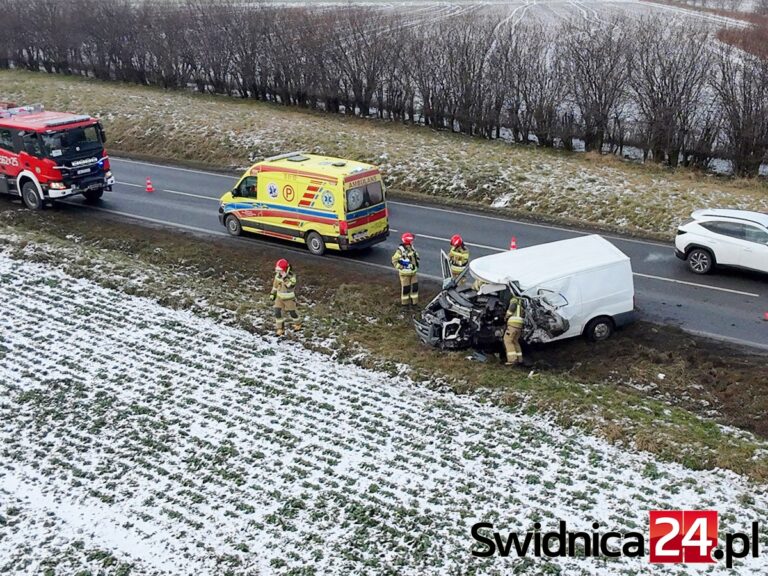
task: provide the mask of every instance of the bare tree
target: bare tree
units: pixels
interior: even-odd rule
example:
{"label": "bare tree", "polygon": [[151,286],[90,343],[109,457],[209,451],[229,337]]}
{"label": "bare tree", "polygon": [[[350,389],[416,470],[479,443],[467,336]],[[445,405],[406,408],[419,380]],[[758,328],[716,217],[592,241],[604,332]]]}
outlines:
{"label": "bare tree", "polygon": [[624,31],[628,25],[626,18],[618,17],[608,22],[597,25],[583,20],[566,22],[559,32],[563,39],[559,56],[567,81],[569,95],[578,110],[586,150],[602,151],[611,118],[621,116],[621,106],[626,96],[625,86],[628,76],[626,43],[624,37]]}
{"label": "bare tree", "polygon": [[285,104],[407,121],[494,139],[508,129],[514,141],[572,148],[574,139],[583,138],[586,150],[621,152],[625,142],[638,143],[658,161],[705,168],[715,152],[731,158],[738,175],[755,175],[766,154],[768,27],[755,26],[737,33],[718,31],[719,38],[748,52],[729,51],[714,57],[708,30],[689,26],[672,29],[666,21],[646,19],[636,25],[618,17],[608,22],[573,20],[555,28],[533,23],[514,23],[477,15],[438,20],[425,27],[379,8],[256,5],[235,0],[186,0],[179,2],[133,0],[0,0],[5,32],[0,37],[0,66],[86,75],[171,88],[195,87],[201,91],[269,100]]}
{"label": "bare tree", "polygon": [[127,52],[126,57],[143,62],[142,56],[146,53],[148,61],[137,67],[137,75],[146,77],[148,82],[167,88],[186,87],[195,69],[194,54],[190,32],[190,21],[187,10],[183,7],[157,5],[144,2],[142,12],[139,16],[137,24],[138,34],[133,39],[136,43],[136,48]]}
{"label": "bare tree", "polygon": [[717,69],[712,83],[723,115],[723,130],[727,143],[734,174],[739,176],[753,177],[758,175],[761,163],[765,161],[768,150],[768,61],[732,49],[722,50],[718,58]]}
{"label": "bare tree", "polygon": [[485,56],[491,48],[493,30],[499,22],[490,19],[477,21],[471,27],[461,20],[451,22],[445,30],[447,38],[446,55],[443,90],[446,95],[449,129],[474,134],[482,119],[487,93],[484,89],[483,81]]}
{"label": "bare tree", "polygon": [[685,34],[681,34],[682,21],[670,24],[669,20],[658,17],[642,18],[631,30],[631,46],[629,83],[634,94],[644,132],[644,147],[652,153],[654,160],[676,166],[683,162],[684,151],[694,131],[698,108],[704,97],[707,80],[707,71],[710,67],[712,58],[710,30],[702,26],[691,26],[690,22],[685,22],[687,29]]}
{"label": "bare tree", "polygon": [[342,78],[342,84],[346,86],[349,99],[347,112],[368,116],[373,98],[377,92],[385,69],[391,56],[390,46],[386,32],[396,25],[396,20],[377,10],[366,8],[357,8],[349,7],[340,16],[338,32],[332,36],[332,57],[337,64]]}
{"label": "bare tree", "polygon": [[520,63],[516,66],[517,82],[517,91],[519,95],[518,118],[521,133],[521,141],[527,142],[530,134],[534,134],[539,145],[553,147],[558,133],[558,113],[566,87],[564,81],[565,76],[562,60],[557,57],[556,47],[556,37],[554,33],[538,23],[525,26],[518,26],[514,34],[518,37],[518,49],[513,52]]}

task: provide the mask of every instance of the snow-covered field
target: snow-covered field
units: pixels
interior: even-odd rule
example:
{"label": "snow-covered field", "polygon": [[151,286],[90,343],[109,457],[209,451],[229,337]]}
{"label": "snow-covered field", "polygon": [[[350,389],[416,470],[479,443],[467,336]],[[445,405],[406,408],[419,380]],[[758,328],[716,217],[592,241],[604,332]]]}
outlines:
{"label": "snow-covered field", "polygon": [[[647,574],[647,559],[557,559],[553,561],[471,557],[470,526],[481,519],[493,522],[502,531],[530,529],[537,520],[548,530],[564,519],[572,530],[589,530],[594,520],[607,530],[647,532],[647,511],[653,509],[718,509],[722,530],[745,530],[752,520],[767,521],[768,489],[723,471],[695,472],[619,448],[544,420],[500,408],[482,399],[432,391],[403,378],[343,364],[291,342],[282,343],[73,278],[50,266],[0,256],[0,574],[167,574],[399,574]],[[762,557],[738,562],[732,571],[721,564],[707,574],[757,574],[768,565],[764,540]],[[654,574],[689,574],[691,567],[654,567]]]}
{"label": "snow-covered field", "polygon": [[[690,21],[740,26],[739,22],[732,19],[698,10],[702,6],[689,1],[690,7],[672,6],[641,0],[458,0],[446,1],[424,0],[353,0],[349,2],[341,0],[268,0],[269,4],[313,6],[320,8],[353,5],[379,8],[383,11],[405,15],[409,25],[428,25],[438,20],[456,19],[483,15],[511,17],[511,21],[534,21],[555,23],[574,17],[593,22],[605,21],[618,15],[638,17],[654,13],[681,16]],[[712,3],[708,8],[730,9],[747,12],[753,10],[753,2],[749,0],[737,1],[717,6]]]}

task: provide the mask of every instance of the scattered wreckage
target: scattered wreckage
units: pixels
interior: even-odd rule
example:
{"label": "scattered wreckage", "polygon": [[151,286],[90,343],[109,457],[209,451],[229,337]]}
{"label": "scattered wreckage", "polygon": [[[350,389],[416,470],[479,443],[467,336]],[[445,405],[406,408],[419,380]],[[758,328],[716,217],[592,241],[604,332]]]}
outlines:
{"label": "scattered wreckage", "polygon": [[486,256],[473,260],[459,278],[451,279],[446,255],[442,261],[444,288],[426,307],[414,323],[418,335],[425,344],[442,349],[453,350],[472,348],[480,350],[497,348],[505,329],[505,314],[512,296],[521,297],[524,313],[524,325],[521,338],[525,343],[543,343],[583,335],[594,341],[606,340],[619,327],[634,320],[634,289],[630,259],[611,243],[596,234]]}

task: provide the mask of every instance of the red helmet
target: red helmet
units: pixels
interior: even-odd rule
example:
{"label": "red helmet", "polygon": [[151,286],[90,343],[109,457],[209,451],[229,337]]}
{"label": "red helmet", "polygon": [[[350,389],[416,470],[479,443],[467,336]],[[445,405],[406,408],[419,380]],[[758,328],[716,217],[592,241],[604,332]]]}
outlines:
{"label": "red helmet", "polygon": [[401,240],[404,245],[411,245],[414,239],[415,238],[413,234],[409,232],[404,232],[401,237]]}
{"label": "red helmet", "polygon": [[456,234],[451,237],[450,242],[451,246],[456,247],[458,247],[464,244],[463,240],[461,236],[457,234]]}
{"label": "red helmet", "polygon": [[281,259],[276,262],[275,269],[280,271],[285,272],[287,271],[289,267],[289,262],[285,259]]}

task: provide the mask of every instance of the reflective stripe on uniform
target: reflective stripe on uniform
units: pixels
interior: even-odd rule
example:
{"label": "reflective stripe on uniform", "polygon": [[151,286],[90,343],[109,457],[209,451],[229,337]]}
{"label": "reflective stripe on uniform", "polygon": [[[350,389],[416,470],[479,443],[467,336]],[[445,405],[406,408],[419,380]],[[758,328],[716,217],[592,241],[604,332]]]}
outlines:
{"label": "reflective stripe on uniform", "polygon": [[515,308],[512,312],[512,301],[510,304],[510,308],[507,312],[506,317],[506,325],[511,328],[518,328],[523,327],[524,323],[521,310],[521,304],[519,300],[517,300]]}

